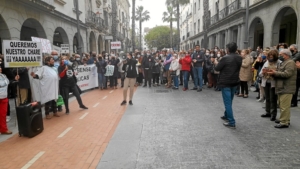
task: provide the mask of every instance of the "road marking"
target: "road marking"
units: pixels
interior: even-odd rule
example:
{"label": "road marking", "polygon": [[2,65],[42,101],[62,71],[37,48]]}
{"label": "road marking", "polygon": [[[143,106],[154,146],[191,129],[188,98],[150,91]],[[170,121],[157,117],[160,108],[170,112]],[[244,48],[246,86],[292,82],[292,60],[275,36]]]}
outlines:
{"label": "road marking", "polygon": [[113,90],[109,92],[110,94],[114,92],[114,90]]}
{"label": "road marking", "polygon": [[107,96],[105,96],[104,98],[103,96],[103,100],[107,98]]}
{"label": "road marking", "polygon": [[73,128],[71,127],[68,128],[57,137],[60,138],[64,136],[66,133],[67,135],[67,131],[68,132]]}
{"label": "road marking", "polygon": [[37,160],[46,152],[42,151],[40,152],[34,157],[25,165],[20,169],[27,169],[37,161]]}
{"label": "road marking", "polygon": [[87,113],[86,113],[79,118],[81,120],[87,116],[89,114]]}
{"label": "road marking", "polygon": [[96,107],[100,104],[98,103],[96,103],[93,107],[95,108]]}

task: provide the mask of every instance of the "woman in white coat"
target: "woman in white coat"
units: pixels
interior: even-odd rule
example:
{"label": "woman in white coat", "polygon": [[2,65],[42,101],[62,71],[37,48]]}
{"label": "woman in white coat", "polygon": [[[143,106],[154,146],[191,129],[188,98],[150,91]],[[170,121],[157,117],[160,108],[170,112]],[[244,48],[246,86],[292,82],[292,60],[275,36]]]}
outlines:
{"label": "woman in white coat", "polygon": [[172,60],[169,70],[171,71],[171,75],[173,79],[174,84],[173,89],[177,90],[179,87],[179,80],[178,78],[180,74],[180,66],[178,56],[177,54],[174,54],[172,58]]}

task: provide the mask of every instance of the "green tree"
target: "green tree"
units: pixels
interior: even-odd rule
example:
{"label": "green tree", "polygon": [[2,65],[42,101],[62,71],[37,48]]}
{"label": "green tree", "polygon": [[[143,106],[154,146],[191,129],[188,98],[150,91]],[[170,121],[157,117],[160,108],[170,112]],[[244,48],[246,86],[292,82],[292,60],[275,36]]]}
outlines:
{"label": "green tree", "polygon": [[170,34],[171,48],[173,48],[173,37],[172,39],[173,35],[173,21],[176,21],[175,14],[176,16],[176,12],[172,6],[168,6],[167,8],[167,12],[163,12],[163,19],[162,17],[163,22],[167,22],[170,23]]}
{"label": "green tree", "polygon": [[[190,0],[166,0],[166,5],[169,6],[171,5],[172,6],[175,8],[176,8],[177,14],[176,18],[177,20],[177,31],[178,29],[177,37],[177,41],[180,42],[180,31],[179,33],[180,27],[179,23],[180,17],[180,5],[182,5],[189,4],[190,2]],[[179,43],[178,45],[178,51],[179,49]]]}
{"label": "green tree", "polygon": [[170,48],[171,46],[170,35],[171,29],[167,26],[157,26],[153,28],[147,33],[144,38],[146,43],[148,47],[148,48],[152,49],[153,47],[157,47],[158,50],[160,50],[164,48]]}
{"label": "green tree", "polygon": [[[136,17],[135,17],[139,22],[140,38],[140,42],[142,42],[142,23],[149,20],[150,18],[149,11],[145,10],[147,11],[144,11],[144,7],[143,6],[139,6],[138,8],[137,6],[136,13]],[[142,43],[140,43],[140,50],[142,50]]]}

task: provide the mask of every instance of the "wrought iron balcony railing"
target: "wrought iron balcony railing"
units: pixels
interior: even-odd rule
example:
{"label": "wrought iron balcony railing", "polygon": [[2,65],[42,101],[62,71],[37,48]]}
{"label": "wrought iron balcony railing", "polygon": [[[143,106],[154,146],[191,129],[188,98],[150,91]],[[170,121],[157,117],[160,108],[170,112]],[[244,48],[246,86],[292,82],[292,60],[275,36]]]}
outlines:
{"label": "wrought iron balcony railing", "polygon": [[236,0],[230,4],[223,9],[221,10],[216,14],[210,18],[210,25],[213,24],[226,17],[233,13],[242,8],[241,5],[241,4],[240,0]]}

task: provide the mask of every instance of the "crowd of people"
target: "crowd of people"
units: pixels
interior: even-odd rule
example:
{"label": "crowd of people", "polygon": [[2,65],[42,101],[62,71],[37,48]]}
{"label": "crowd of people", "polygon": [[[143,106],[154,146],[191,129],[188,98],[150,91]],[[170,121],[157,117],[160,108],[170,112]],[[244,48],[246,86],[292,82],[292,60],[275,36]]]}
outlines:
{"label": "crowd of people", "polygon": [[[51,120],[50,112],[53,112],[53,116],[59,117],[57,112],[62,110],[62,106],[57,106],[58,95],[62,95],[67,115],[70,111],[68,101],[69,97],[69,93],[73,93],[76,98],[80,108],[88,109],[83,103],[80,96],[81,91],[77,84],[76,73],[74,65],[95,65],[97,68],[99,89],[104,90],[108,88],[115,89],[119,87],[123,88],[123,100],[121,105],[126,105],[128,100],[130,105],[133,105],[133,95],[134,87],[141,86],[150,88],[165,85],[166,88],[171,88],[177,91],[181,85],[183,91],[192,90],[199,92],[203,90],[204,86],[222,92],[225,107],[224,116],[220,117],[227,122],[223,124],[227,127],[235,128],[235,121],[232,109],[232,101],[235,95],[242,98],[248,98],[249,93],[249,89],[254,88],[255,92],[258,92],[257,101],[261,102],[265,102],[265,112],[260,116],[269,118],[277,123],[276,128],[288,128],[290,124],[290,107],[296,107],[298,102],[298,93],[300,81],[300,73],[296,73],[300,70],[300,56],[297,45],[293,45],[289,46],[285,43],[281,43],[274,47],[267,47],[263,49],[258,46],[256,50],[248,49],[239,50],[234,42],[227,44],[226,49],[219,49],[217,46],[212,49],[207,49],[201,48],[197,44],[194,49],[176,52],[172,50],[150,51],[152,50],[130,52],[110,53],[102,52],[100,55],[95,52],[84,53],[82,58],[77,53],[70,56],[59,56],[56,50],[51,52],[53,53],[44,56],[44,66],[36,70],[27,67],[15,69],[4,68],[3,58],[0,57],[0,119],[0,133],[5,134],[12,134],[7,128],[6,124],[10,119],[10,106],[7,98],[17,98],[18,105],[29,103],[33,101],[29,76],[37,80],[39,84],[42,97],[40,101],[45,107],[46,118]],[[280,107],[280,116],[277,120],[277,108]],[[193,80],[193,86],[189,89],[189,81]],[[17,81],[18,87],[14,86],[12,81]],[[130,87],[129,99],[127,99],[127,91]],[[18,97],[15,96],[19,93]]]}

